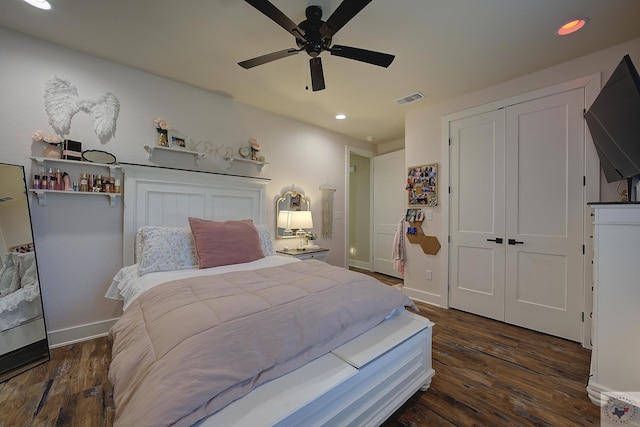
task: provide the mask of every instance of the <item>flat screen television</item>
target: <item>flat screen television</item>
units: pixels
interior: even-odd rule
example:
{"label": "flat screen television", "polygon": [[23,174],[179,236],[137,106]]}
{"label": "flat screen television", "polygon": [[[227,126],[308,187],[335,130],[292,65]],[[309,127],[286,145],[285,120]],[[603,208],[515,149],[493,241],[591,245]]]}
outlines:
{"label": "flat screen television", "polygon": [[606,179],[608,183],[627,179],[629,201],[638,201],[636,186],[640,172],[640,78],[629,55],[625,55],[622,59],[586,114],[585,118],[593,140]]}

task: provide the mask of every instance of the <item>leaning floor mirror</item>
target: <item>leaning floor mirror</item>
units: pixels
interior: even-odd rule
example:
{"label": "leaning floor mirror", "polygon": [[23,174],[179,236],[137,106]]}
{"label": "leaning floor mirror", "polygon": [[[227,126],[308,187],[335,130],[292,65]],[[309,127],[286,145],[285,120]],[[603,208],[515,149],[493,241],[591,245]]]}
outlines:
{"label": "leaning floor mirror", "polygon": [[0,268],[0,383],[39,364],[49,360],[49,350],[45,325],[31,221],[24,170],[22,166],[0,163],[0,251],[2,264]]}

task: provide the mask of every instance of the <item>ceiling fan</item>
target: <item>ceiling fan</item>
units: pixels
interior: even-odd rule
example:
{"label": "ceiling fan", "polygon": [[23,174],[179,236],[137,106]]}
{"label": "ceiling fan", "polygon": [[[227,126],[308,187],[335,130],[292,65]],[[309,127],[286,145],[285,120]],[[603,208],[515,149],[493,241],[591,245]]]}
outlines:
{"label": "ceiling fan", "polygon": [[344,0],[327,20],[326,22],[322,20],[322,10],[320,6],[311,5],[307,7],[305,13],[307,19],[297,25],[277,8],[269,0],[244,0],[268,17],[295,37],[298,48],[286,49],[253,58],[238,63],[242,68],[249,69],[279,59],[294,55],[303,50],[310,56],[310,69],[313,92],[325,89],[325,85],[321,59],[318,55],[323,51],[327,51],[334,55],[387,68],[396,56],[388,54],[342,45],[332,45],[332,37],[348,22],[373,0]]}

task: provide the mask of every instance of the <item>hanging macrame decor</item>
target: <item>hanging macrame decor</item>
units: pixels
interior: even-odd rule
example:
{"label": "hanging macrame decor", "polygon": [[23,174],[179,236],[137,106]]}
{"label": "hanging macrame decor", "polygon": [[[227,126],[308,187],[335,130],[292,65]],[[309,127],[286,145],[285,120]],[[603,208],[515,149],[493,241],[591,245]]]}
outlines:
{"label": "hanging macrame decor", "polygon": [[328,186],[320,186],[321,194],[321,237],[324,239],[332,239],[333,219],[333,196],[336,189]]}

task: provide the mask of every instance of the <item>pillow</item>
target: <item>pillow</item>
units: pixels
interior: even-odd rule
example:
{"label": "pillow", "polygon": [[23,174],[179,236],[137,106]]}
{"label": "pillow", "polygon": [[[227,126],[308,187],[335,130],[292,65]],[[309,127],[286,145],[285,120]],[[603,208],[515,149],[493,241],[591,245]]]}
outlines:
{"label": "pillow", "polygon": [[141,276],[152,272],[165,271],[180,270],[198,267],[198,261],[192,234],[189,228],[175,228],[151,226],[143,226],[138,231],[136,238],[136,253],[138,265],[138,274]]}
{"label": "pillow", "polygon": [[194,240],[200,268],[205,268],[250,262],[265,257],[261,247],[258,232],[252,220],[228,221],[221,222],[204,220],[190,217],[189,221]]}
{"label": "pillow", "polygon": [[260,224],[255,226],[258,232],[259,237],[262,250],[265,256],[271,256],[275,255],[273,247],[272,242],[268,228],[265,224]]}

